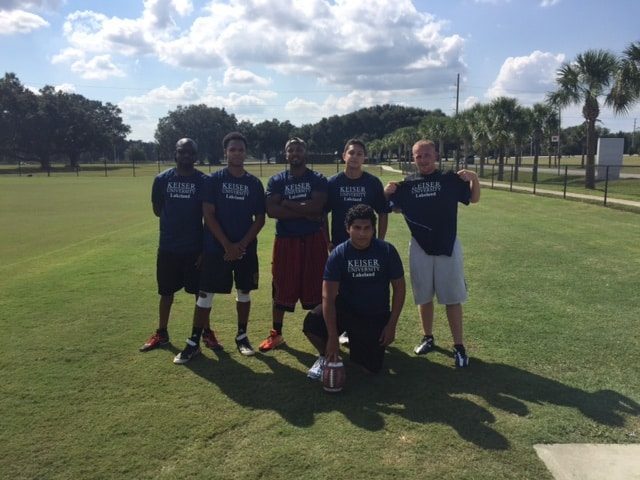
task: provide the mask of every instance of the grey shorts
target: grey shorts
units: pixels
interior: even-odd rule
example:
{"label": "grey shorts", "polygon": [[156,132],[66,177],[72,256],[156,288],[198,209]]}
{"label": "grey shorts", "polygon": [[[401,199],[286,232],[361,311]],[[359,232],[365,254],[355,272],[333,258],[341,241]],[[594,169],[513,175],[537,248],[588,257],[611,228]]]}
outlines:
{"label": "grey shorts", "polygon": [[464,276],[462,247],[458,239],[455,240],[452,256],[442,255],[427,255],[412,237],[410,244],[409,251],[410,274],[415,304],[420,305],[431,302],[435,294],[440,304],[449,305],[463,303],[467,300],[467,290]]}

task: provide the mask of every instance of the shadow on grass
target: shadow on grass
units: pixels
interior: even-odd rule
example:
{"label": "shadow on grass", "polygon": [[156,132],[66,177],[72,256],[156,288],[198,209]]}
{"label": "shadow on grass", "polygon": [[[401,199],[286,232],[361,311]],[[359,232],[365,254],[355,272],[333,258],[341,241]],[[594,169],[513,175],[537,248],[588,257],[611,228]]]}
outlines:
{"label": "shadow on grass", "polygon": [[[527,403],[548,404],[577,409],[584,415],[601,424],[621,427],[624,423],[623,413],[640,414],[640,405],[614,391],[604,390],[590,393],[509,365],[486,362],[473,358],[470,368],[462,370],[430,361],[424,357],[416,357],[394,348],[389,348],[385,371],[378,375],[367,374],[352,364],[347,364],[348,385],[343,393],[335,395],[325,394],[319,383],[305,378],[304,372],[281,363],[271,354],[258,354],[249,361],[262,361],[271,372],[257,373],[225,352],[218,353],[217,360],[202,356],[184,366],[214,384],[226,395],[244,408],[274,411],[293,426],[306,427],[313,425],[317,414],[338,411],[357,427],[372,431],[381,430],[385,424],[385,416],[396,415],[420,424],[438,423],[451,427],[464,439],[486,450],[507,450],[510,446],[508,440],[491,426],[497,420],[491,411],[479,404],[473,397],[479,397],[493,407],[520,416],[529,415]],[[282,347],[304,365],[311,365],[315,359],[313,355],[287,347]]]}

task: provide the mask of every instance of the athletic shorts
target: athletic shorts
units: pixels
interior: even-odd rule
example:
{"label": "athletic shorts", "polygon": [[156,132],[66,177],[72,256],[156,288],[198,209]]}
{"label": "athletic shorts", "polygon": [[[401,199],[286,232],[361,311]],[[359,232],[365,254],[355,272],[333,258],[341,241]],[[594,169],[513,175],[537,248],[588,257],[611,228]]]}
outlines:
{"label": "athletic shorts", "polygon": [[467,300],[467,290],[464,275],[462,246],[456,238],[451,256],[443,255],[427,255],[412,237],[410,244],[409,255],[410,273],[415,305],[421,305],[431,302],[436,294],[439,303],[445,305],[461,304]]}
{"label": "athletic shorts", "polygon": [[323,233],[319,232],[302,237],[276,237],[273,250],[272,273],[272,294],[274,307],[286,311],[293,312],[298,299],[304,309],[311,309],[322,302],[322,285],[324,269],[327,258],[327,245]]}
{"label": "athletic shorts", "polygon": [[182,254],[158,250],[156,266],[156,273],[158,288],[158,293],[163,296],[171,295],[183,288],[189,293],[197,294],[199,290],[199,281],[200,273],[196,265],[200,252]]}
{"label": "athletic shorts", "polygon": [[[371,372],[376,373],[382,369],[385,349],[379,342],[380,335],[388,322],[391,312],[373,315],[358,315],[348,311],[341,305],[338,298],[336,304],[336,311],[337,331],[342,332],[346,331],[349,337],[349,357],[351,361],[360,365]],[[321,315],[313,315],[305,318],[303,331],[321,338],[326,341],[329,337],[324,320]]]}
{"label": "athletic shorts", "polygon": [[256,290],[258,288],[259,270],[259,265],[257,253],[257,246],[255,243],[249,247],[242,258],[234,261],[224,261],[224,252],[204,252],[203,257],[200,279],[200,290],[212,293],[231,293],[232,287],[234,283],[237,290],[244,291]]}

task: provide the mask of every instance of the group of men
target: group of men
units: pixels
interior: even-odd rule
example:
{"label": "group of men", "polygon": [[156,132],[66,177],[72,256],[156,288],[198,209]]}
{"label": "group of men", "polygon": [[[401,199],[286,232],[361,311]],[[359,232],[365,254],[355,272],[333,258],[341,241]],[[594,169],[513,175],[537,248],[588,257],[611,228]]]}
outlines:
{"label": "group of men", "polygon": [[[385,347],[395,340],[396,327],[405,299],[404,269],[396,248],[385,240],[389,211],[402,212],[411,233],[409,260],[414,299],[419,308],[424,334],[414,353],[421,355],[433,350],[433,297],[445,306],[453,337],[455,366],[466,367],[469,362],[463,343],[462,306],[467,297],[460,242],[457,238],[457,205],[478,202],[481,190],[476,173],[466,170],[442,173],[437,167],[437,155],[433,141],[419,141],[412,147],[417,173],[383,187],[379,179],[363,170],[367,149],[361,140],[349,139],[343,153],[344,171],[329,178],[307,167],[305,141],[292,137],[284,146],[288,168],[270,178],[265,191],[260,180],[245,170],[248,143],[242,133],[232,132],[222,139],[227,166],[208,176],[196,169],[197,143],[187,137],[177,141],[175,155],[176,166],[156,176],[152,190],[153,211],[160,219],[160,239],[157,260],[157,280],[160,297],[158,329],[139,350],[148,351],[170,342],[167,327],[174,294],[182,288],[196,296],[192,331],[184,349],[174,357],[174,363],[184,364],[200,353],[200,342],[215,351],[223,349],[209,323],[215,293],[230,293],[235,283],[237,320],[236,347],[243,356],[256,354],[247,335],[252,290],[258,289],[259,265],[256,240],[265,223],[265,214],[277,221],[272,263],[272,329],[258,349],[264,353],[284,344],[283,327],[285,312],[293,312],[298,301],[307,312],[302,330],[319,353],[307,376],[320,379],[325,363],[338,359],[340,343],[348,343],[351,361],[373,374],[382,368]],[[328,213],[332,217],[329,231]]]}

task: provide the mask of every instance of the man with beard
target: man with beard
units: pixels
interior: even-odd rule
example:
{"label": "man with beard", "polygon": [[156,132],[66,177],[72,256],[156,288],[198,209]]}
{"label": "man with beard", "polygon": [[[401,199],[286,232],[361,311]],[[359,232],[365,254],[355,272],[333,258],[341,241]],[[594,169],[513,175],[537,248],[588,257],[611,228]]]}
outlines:
{"label": "man with beard", "polygon": [[273,284],[272,328],[269,335],[259,346],[260,351],[265,352],[273,349],[284,343],[282,332],[284,315],[286,311],[293,312],[299,300],[303,309],[311,310],[322,302],[322,277],[327,255],[327,246],[323,231],[323,213],[327,195],[327,179],[321,174],[306,167],[306,145],[302,139],[294,137],[285,144],[285,156],[290,168],[273,176],[268,181],[266,193],[266,210],[269,217],[276,219],[276,237],[274,242],[272,268]]}

